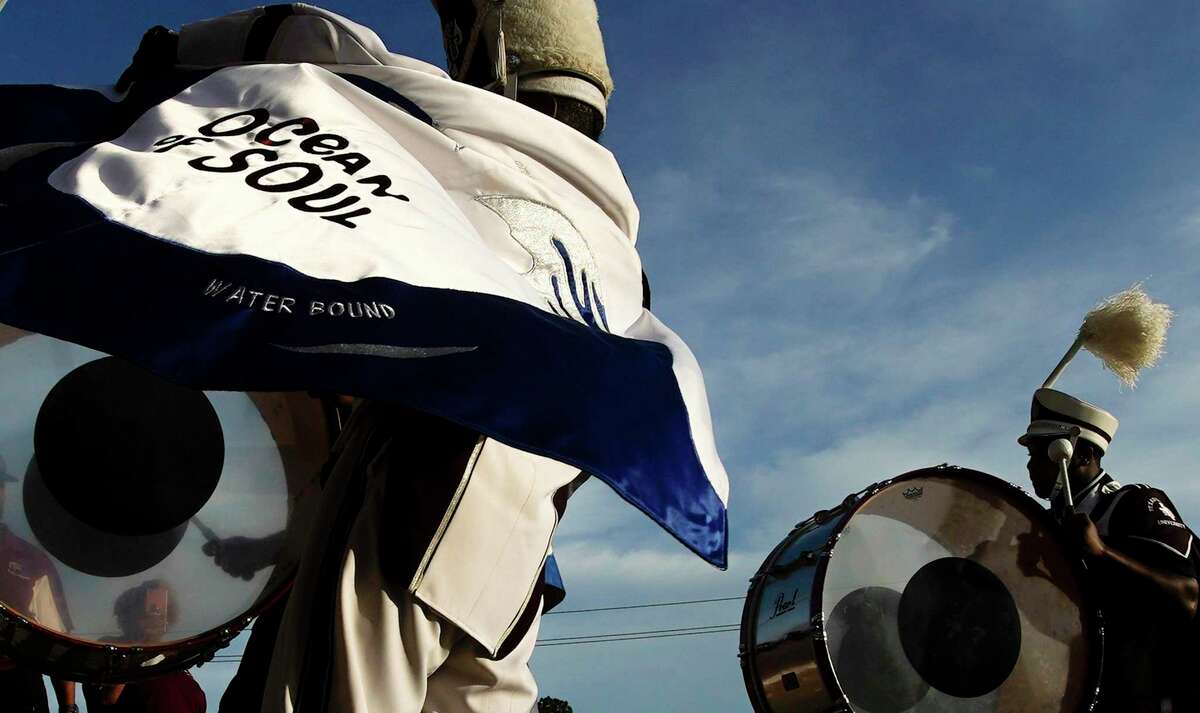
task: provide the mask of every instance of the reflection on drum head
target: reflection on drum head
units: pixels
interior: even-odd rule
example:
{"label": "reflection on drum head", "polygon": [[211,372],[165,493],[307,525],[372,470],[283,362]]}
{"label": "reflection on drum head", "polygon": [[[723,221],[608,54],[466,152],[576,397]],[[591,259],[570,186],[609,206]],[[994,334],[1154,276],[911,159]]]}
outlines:
{"label": "reflection on drum head", "polygon": [[899,654],[903,652],[898,625],[901,593],[885,587],[863,587],[844,596],[834,608],[826,627],[827,635],[838,640],[836,654],[831,652],[840,683],[847,692],[853,692],[853,700],[870,713],[898,713],[908,710],[926,695],[930,686]]}
{"label": "reflection on drum head", "polygon": [[22,488],[25,515],[38,543],[53,557],[71,568],[88,575],[105,578],[130,576],[146,570],[164,560],[183,539],[187,526],[183,525],[158,533],[136,536],[124,535],[100,529],[82,521],[64,507],[47,488],[35,458],[29,462]]}
{"label": "reflection on drum head", "polygon": [[[289,529],[293,497],[315,479],[329,446],[319,403],[304,394],[250,394],[239,392],[201,392],[173,386],[139,369],[91,349],[0,325],[0,458],[12,468],[7,501],[0,499],[0,542],[7,543],[9,563],[0,562],[0,604],[32,621],[83,643],[174,644],[224,629],[282,586],[273,577],[284,551],[270,550],[249,580],[227,574],[202,550],[211,536],[273,542]],[[146,612],[168,600],[170,617],[134,636],[118,619],[133,591],[146,587],[154,583],[145,599]],[[5,578],[28,577],[28,586],[7,586]],[[60,645],[53,643],[37,647],[40,656]],[[86,468],[93,457],[105,464],[103,468]],[[204,523],[209,535],[192,523]],[[97,677],[114,673],[96,670]]]}

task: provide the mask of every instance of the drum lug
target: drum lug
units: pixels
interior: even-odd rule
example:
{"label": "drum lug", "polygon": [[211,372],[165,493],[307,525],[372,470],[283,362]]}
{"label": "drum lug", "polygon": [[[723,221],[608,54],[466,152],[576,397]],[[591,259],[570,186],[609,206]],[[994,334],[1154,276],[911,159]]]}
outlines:
{"label": "drum lug", "polygon": [[116,673],[124,670],[124,660],[128,657],[121,652],[117,646],[107,645],[104,648],[106,654],[108,673]]}
{"label": "drum lug", "polygon": [[824,510],[819,510],[813,514],[810,518],[797,524],[793,529],[798,529],[806,525],[811,522],[817,525],[821,525],[828,521],[833,515],[836,512],[837,508]]}
{"label": "drum lug", "polygon": [[819,612],[812,616],[810,623],[810,630],[813,639],[817,641],[825,641],[825,636],[823,620],[823,615]]}
{"label": "drum lug", "polygon": [[810,550],[802,552],[797,556],[796,563],[809,565],[814,564],[823,557],[827,556],[828,552],[823,549],[818,550]]}
{"label": "drum lug", "polygon": [[245,618],[241,626],[233,627],[224,627],[219,630],[216,645],[197,660],[195,666],[200,667],[212,661],[218,651],[228,646],[235,637],[243,630],[250,620],[249,618]]}
{"label": "drum lug", "polygon": [[778,562],[769,568],[756,574],[751,582],[768,577],[774,577],[791,572],[799,568],[813,565],[830,556],[832,544],[837,541],[835,537],[831,542],[815,550],[807,550],[799,553],[792,559],[786,562]]}
{"label": "drum lug", "polygon": [[227,646],[231,643],[232,639],[236,637],[236,631],[229,627],[225,627],[220,630],[219,642],[220,640],[220,648],[223,648]]}

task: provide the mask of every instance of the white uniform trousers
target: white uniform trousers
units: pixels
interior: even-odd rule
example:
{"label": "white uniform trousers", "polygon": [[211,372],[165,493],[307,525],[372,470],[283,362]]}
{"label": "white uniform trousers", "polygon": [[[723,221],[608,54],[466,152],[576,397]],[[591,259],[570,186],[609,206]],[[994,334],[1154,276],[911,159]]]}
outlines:
{"label": "white uniform trousers", "polygon": [[365,666],[361,656],[371,649],[340,651],[336,658],[340,667],[351,659],[359,659],[353,678],[343,667],[334,678],[349,683],[344,690],[333,689],[328,710],[371,713],[528,713],[536,708],[537,686],[528,667],[538,630],[538,621],[534,621],[519,644],[503,659],[492,661],[475,641],[404,591],[400,600],[385,607],[383,626],[355,637],[339,637],[348,648],[357,649],[346,642],[365,644],[363,636],[392,640],[376,644],[395,652],[388,660]]}
{"label": "white uniform trousers", "polygon": [[[375,426],[361,410],[347,429],[348,442],[306,531],[307,546],[276,638],[261,713],[529,713],[536,705],[537,688],[528,666],[537,635],[541,604],[539,588],[533,589],[534,600],[510,597],[513,609],[528,600],[537,614],[518,642],[510,642],[494,655],[474,636],[413,593],[409,574],[388,576],[388,554],[405,543],[390,541],[392,519],[407,517],[403,507],[387,508],[386,487],[409,475],[388,468],[387,451],[405,446],[406,435],[377,450],[364,446]],[[540,539],[529,550],[528,576],[516,578],[512,567],[482,578],[483,583],[514,578],[520,592],[531,590],[527,580],[539,571],[556,518],[548,497],[549,521]],[[451,605],[456,591],[485,599],[490,589],[471,589],[471,572],[463,572],[463,586],[455,590],[447,573],[435,577]],[[442,537],[438,552],[448,557],[458,551],[464,563],[474,563],[471,552]],[[479,483],[503,485],[506,473],[519,483],[521,471],[480,473]],[[506,531],[520,531],[519,523],[529,518],[515,517],[516,523],[501,519]],[[488,518],[473,518],[482,534],[490,534]],[[316,662],[329,673],[323,685],[313,677],[325,675],[305,662]],[[476,448],[477,461],[486,465],[487,444]],[[520,612],[508,612],[496,621],[505,624]],[[498,547],[497,564],[506,564],[505,549]],[[510,454],[511,449],[494,444],[496,454]],[[353,482],[361,482],[361,496],[353,496]],[[531,499],[528,486],[519,499]],[[565,467],[553,463],[556,473]]]}
{"label": "white uniform trousers", "polygon": [[451,622],[443,618],[404,589],[394,588],[381,579],[377,548],[382,517],[386,517],[381,508],[368,506],[352,532],[350,549],[342,569],[335,627],[334,671],[327,709],[330,713],[529,713],[536,706],[537,687],[528,665],[537,637],[540,612],[517,647],[501,660],[490,660],[482,646]]}

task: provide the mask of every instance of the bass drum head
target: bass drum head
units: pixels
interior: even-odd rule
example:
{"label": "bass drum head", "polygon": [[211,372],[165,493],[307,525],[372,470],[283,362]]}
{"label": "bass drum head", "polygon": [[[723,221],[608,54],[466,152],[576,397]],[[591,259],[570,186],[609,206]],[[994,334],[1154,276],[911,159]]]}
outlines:
{"label": "bass drum head", "polygon": [[866,496],[847,520],[829,558],[819,589],[829,663],[838,685],[855,713],[1082,712],[1094,701],[1100,650],[1093,610],[1085,604],[1077,564],[1065,556],[1043,508],[1015,487],[980,472],[941,468],[907,473]]}
{"label": "bass drum head", "polygon": [[[0,653],[83,681],[127,680],[188,664],[221,645],[285,587],[294,567],[283,546],[294,523],[296,496],[316,478],[328,452],[330,435],[321,402],[305,394],[206,392],[176,386],[122,360],[60,340],[0,326],[0,537],[0,603],[4,617]],[[232,576],[216,565],[214,539],[228,548],[240,544],[239,557],[255,561]]]}

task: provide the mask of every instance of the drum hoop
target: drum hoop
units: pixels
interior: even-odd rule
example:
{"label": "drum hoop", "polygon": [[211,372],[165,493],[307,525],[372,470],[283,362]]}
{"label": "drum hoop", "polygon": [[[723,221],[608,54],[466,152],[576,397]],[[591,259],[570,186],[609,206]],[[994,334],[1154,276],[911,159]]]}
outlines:
{"label": "drum hoop", "polygon": [[[765,700],[754,650],[748,644],[747,637],[752,630],[750,624],[757,619],[761,603],[753,596],[786,547],[803,527],[817,520],[817,516],[825,512],[825,517],[816,526],[839,518],[843,520],[830,534],[827,543],[841,533],[851,502],[865,491],[852,494],[831,509],[817,511],[813,515],[797,524],[769,553],[750,582],[743,610],[740,631],[740,653],[743,674],[748,690],[752,692],[752,705],[758,713],[773,713]],[[809,620],[815,623],[812,635],[815,658],[818,654],[827,660],[824,642],[823,628],[819,619],[814,619],[813,608],[810,602]],[[830,685],[825,675],[824,666],[818,666],[823,681],[830,692],[835,705],[839,696],[844,701],[840,688]],[[825,558],[821,558],[816,568],[823,568]],[[817,581],[817,574],[814,574],[814,589]],[[823,579],[823,571],[818,575]]]}
{"label": "drum hoop", "polygon": [[764,698],[754,650],[749,644],[748,638],[751,631],[751,624],[757,619],[760,607],[760,603],[757,597],[753,596],[785,546],[791,542],[793,535],[813,518],[809,518],[796,525],[769,553],[755,575],[751,578],[742,612],[741,622],[739,630],[739,654],[743,676],[747,689],[751,694],[751,705],[757,713],[772,713]]}
{"label": "drum hoop", "polygon": [[154,667],[119,670],[119,680],[108,678],[115,673],[112,669],[99,673],[76,670],[48,663],[40,658],[26,655],[0,641],[0,654],[47,675],[59,675],[71,680],[85,680],[92,683],[129,682],[160,676],[170,671],[184,670],[207,662],[215,652],[225,647],[255,619],[287,596],[294,584],[294,573],[278,584],[273,592],[223,626],[205,631],[191,637],[165,644],[136,645],[113,643],[101,643],[77,639],[40,625],[0,602],[0,639],[6,639],[14,628],[23,626],[34,630],[44,638],[77,651],[82,650],[112,659],[126,657],[135,652],[139,655],[182,651],[202,643],[194,655],[172,659],[170,666],[163,668]]}
{"label": "drum hoop", "polygon": [[[949,474],[967,479],[999,486],[1001,491],[1013,495],[1015,500],[1028,506],[1021,510],[1040,523],[1062,549],[1068,551],[1061,529],[1053,520],[1051,514],[1018,485],[984,472],[946,463],[915,469],[870,485],[848,496],[838,505],[827,511],[820,511],[800,523],[772,550],[751,581],[742,622],[743,673],[756,700],[751,701],[765,713],[771,713],[765,702],[759,702],[763,693],[752,651],[745,640],[750,625],[757,617],[760,604],[751,597],[785,545],[791,542],[798,529],[814,519],[816,514],[827,512],[830,519],[840,518],[827,538],[828,554],[816,560],[810,602],[809,615],[813,625],[811,637],[818,671],[836,705],[849,706],[848,698],[836,677],[826,642],[823,617],[823,592],[828,564],[833,558],[837,543],[846,525],[870,498],[892,485],[915,478]],[[1082,560],[1065,557],[1080,584],[1081,609],[1086,629],[1094,639],[1090,674],[1083,690],[1089,698],[1080,713],[1092,712],[1098,703],[1105,648],[1103,614],[1086,587],[1087,575]]]}

